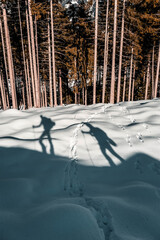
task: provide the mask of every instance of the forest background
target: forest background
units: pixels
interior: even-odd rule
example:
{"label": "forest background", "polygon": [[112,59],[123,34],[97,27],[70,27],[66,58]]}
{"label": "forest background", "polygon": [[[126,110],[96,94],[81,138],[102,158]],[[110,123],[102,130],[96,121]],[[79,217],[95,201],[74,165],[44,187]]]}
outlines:
{"label": "forest background", "polygon": [[10,108],[25,109],[33,107],[51,107],[64,104],[69,104],[73,103],[77,104],[114,103],[122,101],[132,101],[144,99],[152,99],[160,96],[160,85],[159,81],[160,63],[160,41],[159,37],[160,29],[160,4],[159,0],[97,0],[93,1],[75,0],[70,1],[44,0],[39,1],[23,0],[2,0],[0,6],[0,107],[4,109]]}

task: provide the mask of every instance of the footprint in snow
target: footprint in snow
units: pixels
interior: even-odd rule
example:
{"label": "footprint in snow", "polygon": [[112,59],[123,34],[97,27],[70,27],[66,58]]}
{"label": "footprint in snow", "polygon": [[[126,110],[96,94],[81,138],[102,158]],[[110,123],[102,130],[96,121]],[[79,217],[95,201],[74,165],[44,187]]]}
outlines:
{"label": "footprint in snow", "polygon": [[137,133],[136,137],[138,138],[140,142],[144,142],[143,138],[141,133]]}
{"label": "footprint in snow", "polygon": [[153,171],[158,175],[160,175],[160,163],[154,163],[150,165],[152,171]]}
{"label": "footprint in snow", "polygon": [[127,137],[126,140],[130,147],[132,147],[131,136],[130,137],[127,133]]}

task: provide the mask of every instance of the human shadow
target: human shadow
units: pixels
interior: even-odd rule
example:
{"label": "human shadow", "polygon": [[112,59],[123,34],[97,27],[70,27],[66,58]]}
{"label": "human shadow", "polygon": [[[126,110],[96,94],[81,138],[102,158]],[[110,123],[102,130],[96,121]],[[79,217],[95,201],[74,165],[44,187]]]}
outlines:
{"label": "human shadow", "polygon": [[50,145],[50,154],[54,154],[54,148],[52,142],[51,136],[50,133],[51,129],[55,126],[55,122],[53,121],[49,118],[45,117],[41,115],[40,114],[41,120],[40,124],[35,126],[36,125],[31,126],[34,128],[40,128],[38,127],[43,126],[44,130],[39,139],[39,142],[42,148],[43,153],[46,153],[46,147],[43,142],[43,140],[47,139],[45,138],[46,136],[48,140]]}
{"label": "human shadow", "polygon": [[110,156],[106,153],[107,150],[114,156],[122,162],[125,160],[117,153],[116,153],[112,147],[113,146],[117,146],[117,145],[113,140],[109,138],[105,132],[101,129],[96,127],[94,127],[89,123],[84,123],[89,129],[89,131],[82,131],[82,133],[89,134],[94,137],[97,141],[101,151],[104,156],[108,161],[110,165],[111,166],[115,166],[114,162],[113,161]]}

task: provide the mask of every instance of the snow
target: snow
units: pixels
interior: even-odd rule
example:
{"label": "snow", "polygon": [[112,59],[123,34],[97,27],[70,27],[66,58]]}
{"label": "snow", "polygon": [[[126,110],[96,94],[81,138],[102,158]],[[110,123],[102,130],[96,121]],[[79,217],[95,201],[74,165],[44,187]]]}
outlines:
{"label": "snow", "polygon": [[11,240],[73,240],[160,240],[159,222],[160,218],[160,98],[146,101],[128,102],[116,104],[98,104],[90,106],[74,105],[52,108],[33,109],[22,111],[12,109],[4,111],[0,110],[0,239]]}

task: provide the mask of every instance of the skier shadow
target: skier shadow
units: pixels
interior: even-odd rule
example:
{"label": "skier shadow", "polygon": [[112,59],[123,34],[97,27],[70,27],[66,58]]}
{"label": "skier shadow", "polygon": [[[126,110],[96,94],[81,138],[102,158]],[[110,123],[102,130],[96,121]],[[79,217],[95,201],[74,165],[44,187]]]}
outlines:
{"label": "skier shadow", "polygon": [[94,127],[89,123],[84,123],[89,129],[89,131],[88,132],[84,131],[82,131],[82,133],[89,134],[94,137],[97,141],[99,145],[101,151],[104,156],[108,161],[110,165],[111,166],[115,166],[114,162],[113,161],[110,156],[106,153],[106,149],[107,150],[114,156],[122,162],[125,160],[117,153],[116,153],[112,147],[113,146],[117,146],[117,145],[113,140],[109,138],[105,132],[99,128],[95,127]]}
{"label": "skier shadow", "polygon": [[40,128],[38,127],[43,126],[44,130],[41,135],[39,139],[39,142],[42,148],[43,153],[47,154],[46,147],[43,142],[46,138],[47,137],[48,142],[49,140],[50,148],[50,154],[54,154],[54,148],[52,142],[52,141],[50,133],[51,129],[55,126],[55,122],[53,121],[49,118],[45,117],[41,115],[40,114],[41,120],[40,124],[35,126],[36,125],[31,126],[34,128]]}

